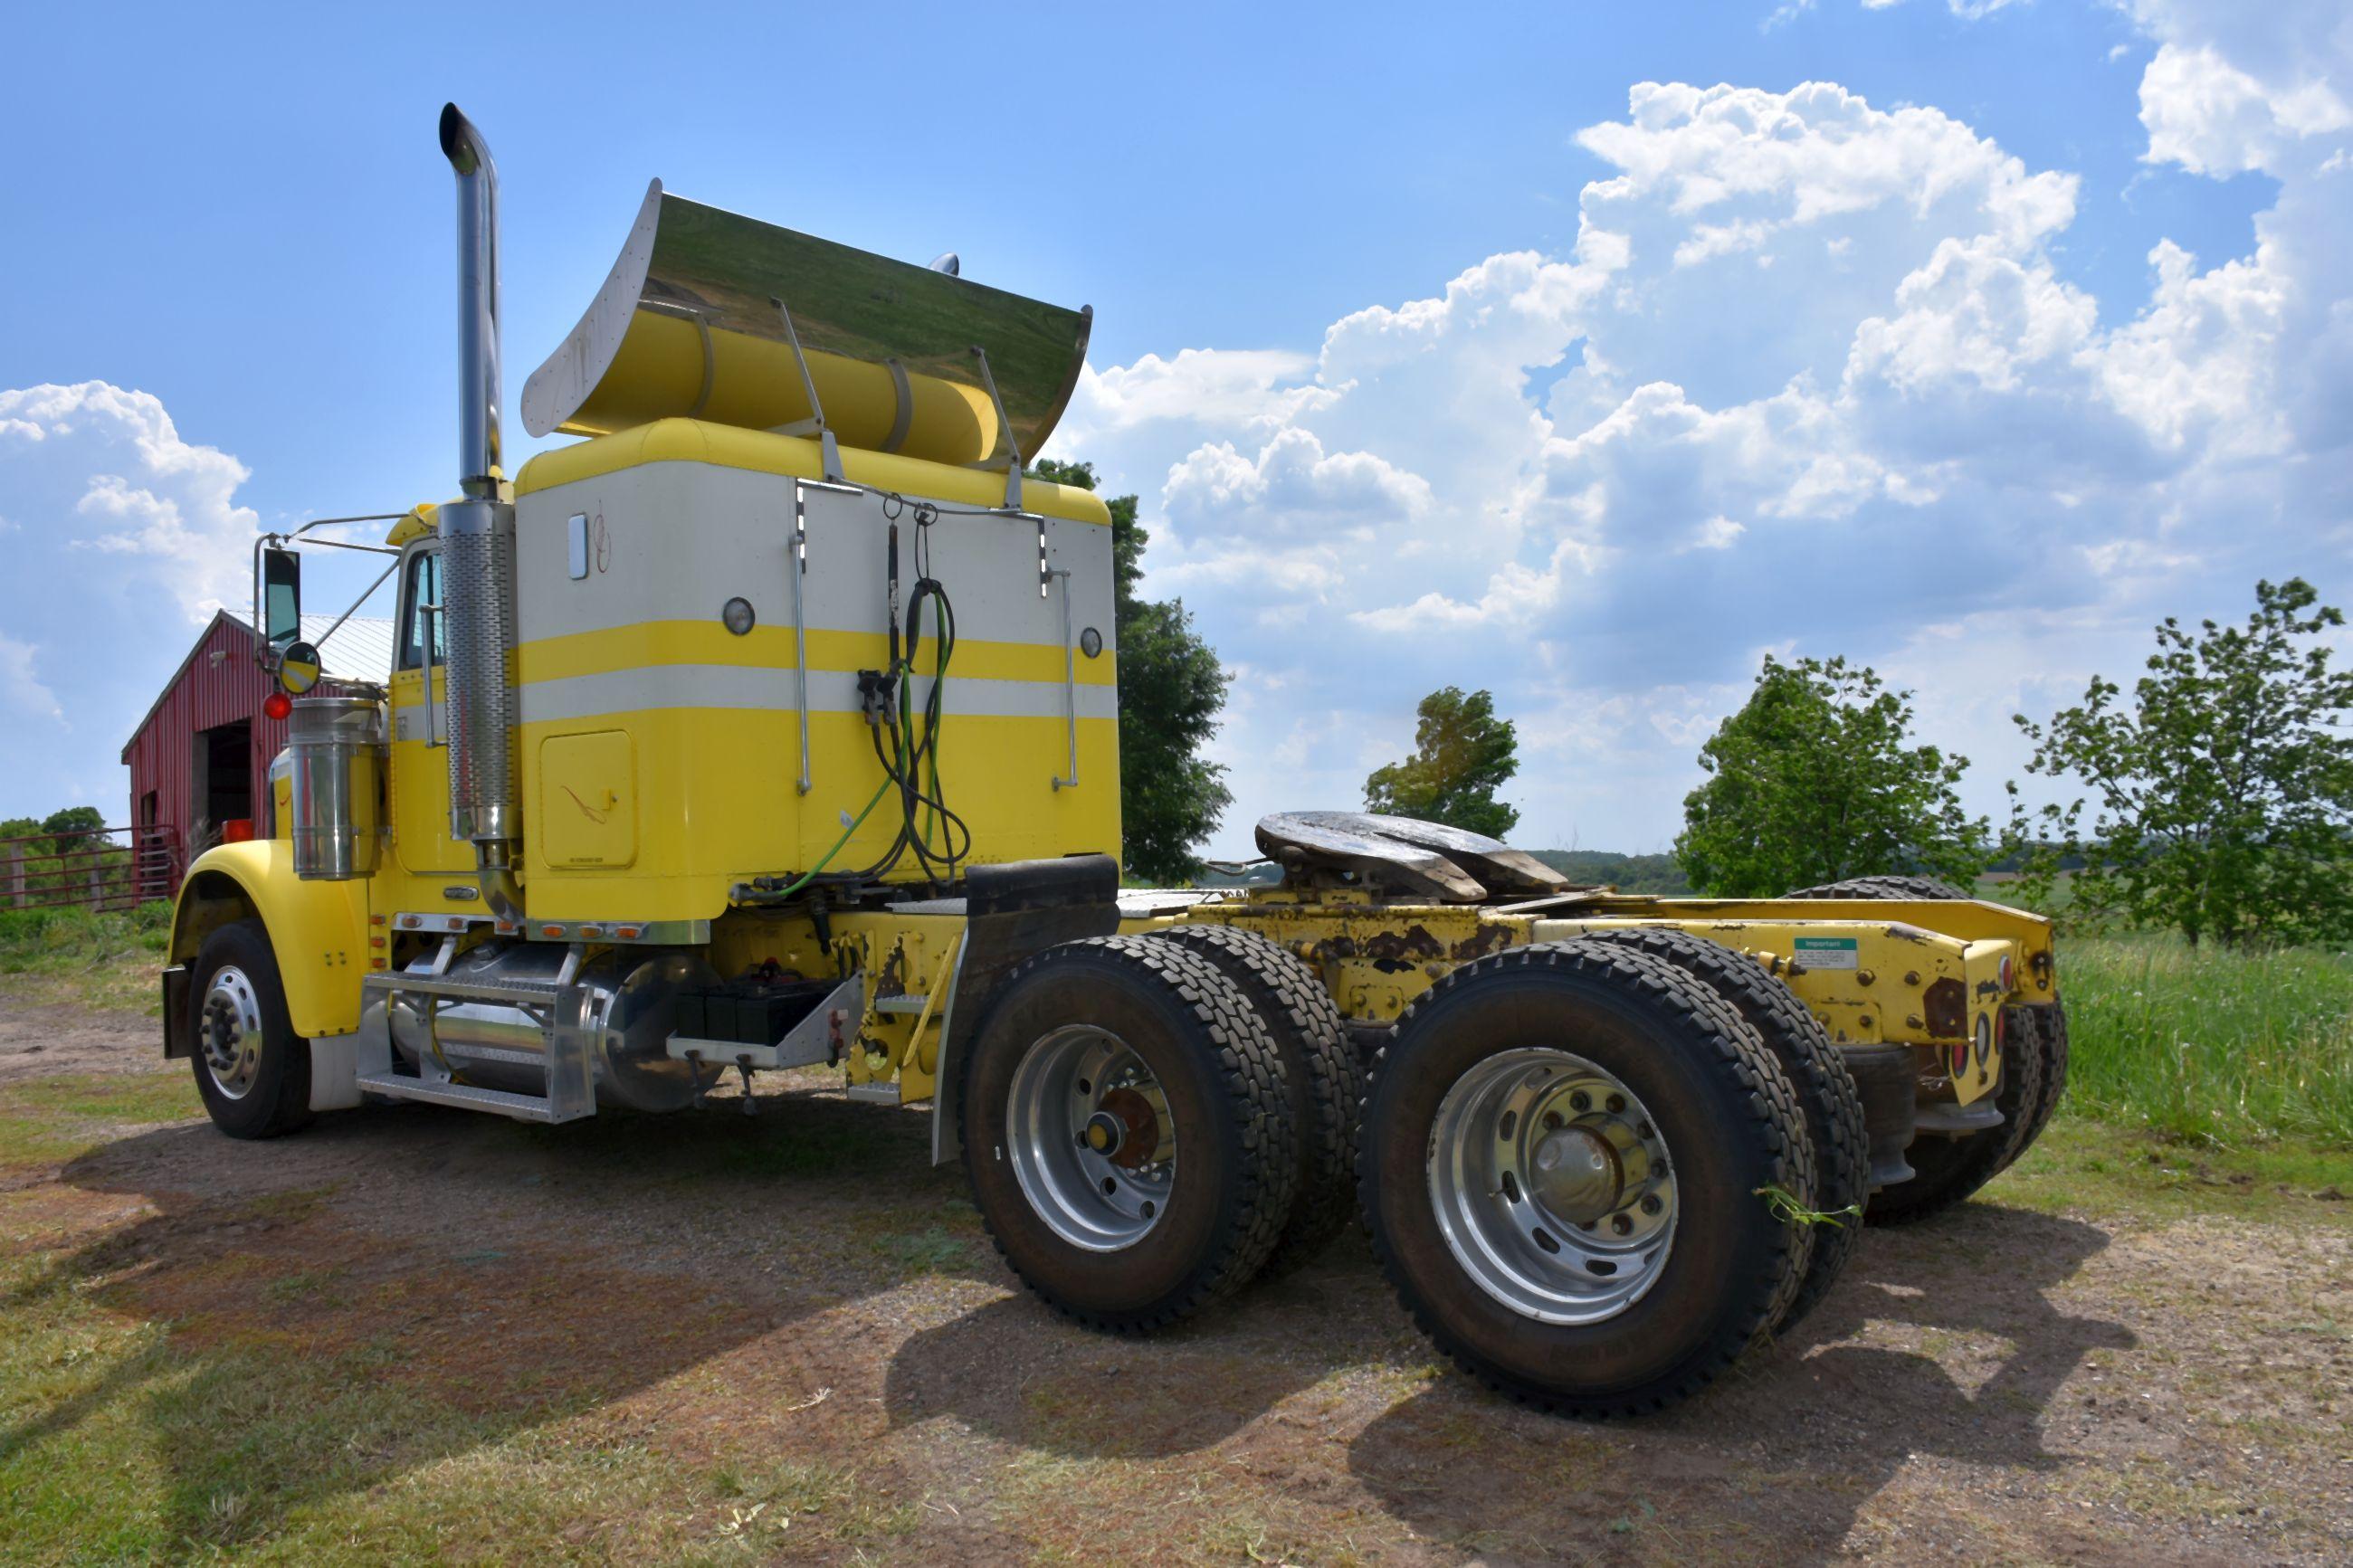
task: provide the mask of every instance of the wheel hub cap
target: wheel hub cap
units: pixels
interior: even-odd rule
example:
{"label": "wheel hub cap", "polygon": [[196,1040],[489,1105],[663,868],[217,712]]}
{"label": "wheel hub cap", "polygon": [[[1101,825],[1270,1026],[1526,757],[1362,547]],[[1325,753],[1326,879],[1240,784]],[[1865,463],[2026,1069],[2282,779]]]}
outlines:
{"label": "wheel hub cap", "polygon": [[214,974],[199,1010],[198,1046],[206,1073],[220,1094],[228,1100],[241,1100],[251,1090],[259,1072],[263,1032],[258,996],[248,977],[235,966],[225,966]]}
{"label": "wheel hub cap", "polygon": [[1100,1108],[1090,1116],[1086,1129],[1089,1147],[1123,1169],[1135,1171],[1154,1162],[1161,1139],[1159,1119],[1153,1101],[1136,1088],[1123,1084],[1103,1093]]}
{"label": "wheel hub cap", "polygon": [[1563,1129],[1545,1138],[1535,1148],[1529,1188],[1540,1203],[1554,1213],[1577,1224],[1599,1220],[1617,1207],[1623,1184],[1616,1154],[1607,1140],[1593,1129],[1579,1126]]}
{"label": "wheel hub cap", "polygon": [[1626,1310],[1654,1285],[1671,1249],[1677,1213],[1675,1183],[1668,1151],[1647,1110],[1625,1084],[1593,1063],[1563,1049],[1525,1048],[1498,1054],[1473,1066],[1446,1092],[1432,1127],[1427,1173],[1436,1218],[1450,1249],[1475,1284],[1513,1310],[1540,1321],[1570,1324],[1601,1321]]}
{"label": "wheel hub cap", "polygon": [[1090,1251],[1114,1251],[1134,1244],[1155,1226],[1171,1196],[1178,1149],[1165,1092],[1145,1062],[1116,1035],[1092,1026],[1068,1026],[1033,1041],[1014,1071],[1008,1100],[1008,1159],[1026,1198],[1043,1222],[1062,1240]]}

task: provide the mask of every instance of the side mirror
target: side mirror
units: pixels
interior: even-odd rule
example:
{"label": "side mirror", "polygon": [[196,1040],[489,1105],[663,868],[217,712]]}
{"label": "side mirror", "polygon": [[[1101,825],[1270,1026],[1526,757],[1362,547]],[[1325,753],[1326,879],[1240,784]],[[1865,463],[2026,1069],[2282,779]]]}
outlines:
{"label": "side mirror", "polygon": [[296,639],[286,646],[279,662],[277,676],[281,688],[290,694],[299,696],[308,693],[317,686],[322,672],[321,655],[311,644]]}
{"label": "side mirror", "polygon": [[270,547],[262,552],[264,641],[273,649],[281,652],[301,637],[301,557],[293,551]]}

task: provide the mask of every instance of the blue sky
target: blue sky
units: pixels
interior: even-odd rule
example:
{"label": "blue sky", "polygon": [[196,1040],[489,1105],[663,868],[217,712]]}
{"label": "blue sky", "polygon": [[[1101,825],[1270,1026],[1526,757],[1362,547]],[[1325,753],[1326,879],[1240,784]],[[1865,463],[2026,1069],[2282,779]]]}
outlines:
{"label": "blue sky", "polygon": [[236,596],[254,527],[441,496],[453,475],[452,199],[432,120],[454,98],[489,136],[503,174],[509,404],[603,279],[645,182],[909,259],[957,248],[971,277],[1097,311],[1090,371],[1054,455],[1088,458],[1145,498],[1155,591],[1182,594],[1237,677],[1220,742],[1239,799],[1216,847],[1236,852],[1263,810],[1354,804],[1365,771],[1404,749],[1419,692],[1444,682],[1490,686],[1524,727],[1525,842],[1653,849],[1672,837],[1697,746],[1772,649],[1873,659],[1917,689],[1926,732],[1978,758],[1972,797],[1990,809],[2018,759],[2006,722],[2137,663],[2157,615],[2242,614],[2255,575],[2299,572],[2345,598],[2353,304],[2341,261],[2353,200],[2353,28],[2339,5],[2183,0],[1749,0],[1749,4],[1469,7],[1437,26],[1428,7],[1004,7],[568,9],[558,23],[449,10],[301,8],[230,24],[187,10],[47,10],[11,17],[0,277],[0,542],[19,568],[0,587],[0,716],[24,744],[0,786],[0,816],[89,800],[121,815],[120,746],[213,599]]}

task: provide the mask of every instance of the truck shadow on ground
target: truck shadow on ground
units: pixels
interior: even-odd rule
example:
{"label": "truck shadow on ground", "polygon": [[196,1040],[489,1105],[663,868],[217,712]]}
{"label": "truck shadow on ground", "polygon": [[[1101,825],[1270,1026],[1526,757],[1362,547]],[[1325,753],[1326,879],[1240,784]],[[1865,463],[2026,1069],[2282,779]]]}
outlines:
{"label": "truck shadow on ground", "polygon": [[[2021,1471],[2057,1466],[2041,1433],[2052,1396],[2093,1350],[2134,1342],[2118,1324],[2060,1312],[2048,1296],[2107,1242],[2092,1226],[1979,1204],[1924,1229],[1871,1233],[1845,1280],[1793,1339],[1746,1362],[1725,1386],[1662,1418],[1619,1426],[1577,1425],[1516,1409],[1450,1373],[1430,1381],[1431,1350],[1403,1316],[1353,1233],[1289,1279],[1261,1282],[1187,1329],[1140,1342],[1101,1337],[1060,1320],[1018,1288],[987,1245],[955,1169],[927,1164],[928,1119],[797,1092],[765,1099],[761,1117],[620,1118],[543,1130],[415,1107],[353,1111],[269,1145],[237,1144],[196,1123],[148,1131],[100,1147],[64,1168],[65,1188],[153,1211],[114,1221],[14,1288],[16,1304],[87,1300],[145,1330],[100,1376],[0,1430],[2,1458],[104,1418],[139,1422],[166,1477],[166,1531],[186,1555],[263,1534],[289,1513],[557,1420],[612,1417],[690,1461],[728,1442],[828,1455],[944,1417],[1008,1447],[1071,1458],[1232,1458],[1317,1489],[1357,1489],[1421,1534],[1502,1557],[1573,1558],[1650,1531],[1649,1552],[1749,1544],[1781,1559],[1827,1555],[1913,1454]],[[818,1389],[843,1395],[797,1415]]]}
{"label": "truck shadow on ground", "polygon": [[2043,1430],[2052,1398],[2094,1350],[2133,1348],[2137,1338],[2120,1323],[2060,1311],[2049,1297],[2108,1243],[2105,1232],[2077,1221],[1978,1203],[1928,1226],[1870,1232],[1841,1285],[1788,1339],[1740,1364],[1719,1387],[1661,1417],[1625,1423],[1573,1425],[1510,1407],[1455,1378],[1384,1413],[1351,1444],[1350,1468],[1386,1508],[1426,1535],[1486,1550],[1495,1561],[1512,1561],[1516,1549],[1550,1561],[1628,1552],[1811,1563],[1838,1555],[1860,1512],[1915,1456],[2000,1471],[2047,1472],[2075,1462],[2046,1449]]}
{"label": "truck shadow on ground", "polygon": [[[1871,1232],[1842,1284],[1788,1340],[1752,1355],[1710,1393],[1665,1415],[1636,1422],[1577,1423],[1519,1408],[1449,1371],[1430,1381],[1431,1347],[1407,1323],[1359,1241],[1349,1236],[1293,1279],[1252,1288],[1183,1331],[1135,1342],[1077,1333],[1029,1298],[1006,1299],[910,1337],[891,1360],[884,1403],[894,1428],[946,1415],[1009,1445],[1066,1458],[1169,1459],[1218,1447],[1219,1458],[1317,1489],[1335,1480],[1297,1452],[1298,1430],[1348,1419],[1367,1400],[1386,1406],[1345,1445],[1345,1468],[1386,1512],[1422,1535],[1495,1561],[1569,1562],[1641,1545],[1636,1554],[1809,1561],[1834,1554],[1862,1510],[1915,1454],[2010,1471],[2045,1471],[2067,1462],[2045,1450],[2042,1429],[2052,1398],[2092,1351],[2137,1342],[2119,1323],[2060,1311],[2048,1296],[2108,1243],[2100,1229],[2071,1220],[1978,1204],[1925,1229]],[[1287,1435],[1252,1429],[1271,1410],[1319,1384],[1327,1394],[1282,1415]]]}
{"label": "truck shadow on ground", "polygon": [[1255,1283],[1187,1324],[1143,1339],[1092,1333],[1061,1318],[1025,1290],[912,1335],[891,1357],[884,1404],[894,1429],[945,1416],[1005,1442],[1071,1458],[1167,1458],[1208,1449],[1246,1429],[1293,1395],[1340,1372],[1367,1370],[1400,1377],[1429,1360],[1428,1346],[1398,1313],[1358,1239],[1351,1234],[1290,1279]]}

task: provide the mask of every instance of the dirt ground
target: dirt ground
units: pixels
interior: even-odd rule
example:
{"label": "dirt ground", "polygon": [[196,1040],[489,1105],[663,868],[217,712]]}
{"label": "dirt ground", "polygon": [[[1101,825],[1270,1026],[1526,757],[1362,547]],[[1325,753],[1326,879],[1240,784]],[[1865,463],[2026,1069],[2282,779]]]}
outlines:
{"label": "dirt ground", "polygon": [[153,1039],[155,1026],[146,1020],[60,1005],[25,1005],[0,996],[0,1085],[42,1076],[90,1073],[119,1073],[185,1069],[182,1064],[166,1064]]}
{"label": "dirt ground", "polygon": [[[198,1120],[105,1121],[71,1157],[0,1170],[0,1248],[65,1295],[161,1336],[153,1351],[57,1396],[0,1405],[0,1458],[61,1443],[152,1382],[234,1351],[333,1365],[465,1419],[346,1444],[328,1485],[274,1496],[264,1477],[216,1542],[256,1545],[322,1511],[374,1510],[528,1435],[539,1452],[638,1454],[660,1479],[619,1503],[586,1489],[530,1505],[557,1558],[919,1562],[1549,1563],[1716,1562],[2327,1563],[2353,1558],[2353,1241],[2339,1204],[2296,1193],[2242,1211],[2078,1207],[2028,1166],[1940,1224],[1870,1233],[1850,1274],[1817,1316],[1702,1400],[1641,1424],[1576,1425],[1515,1409],[1435,1366],[1352,1236],[1291,1279],[1257,1288],[1178,1334],[1127,1343],[1067,1326],[1025,1294],[989,1250],[955,1172],[926,1164],[926,1115],[858,1105],[807,1081],[736,1111],[535,1128],[429,1107],[356,1110],[269,1144],[232,1142]],[[0,1092],[158,1069],[151,1022],[0,1005]],[[215,1488],[198,1425],[160,1416],[139,1438],[163,1500]],[[497,1538],[437,1533],[426,1526],[424,1554],[495,1557]]]}

